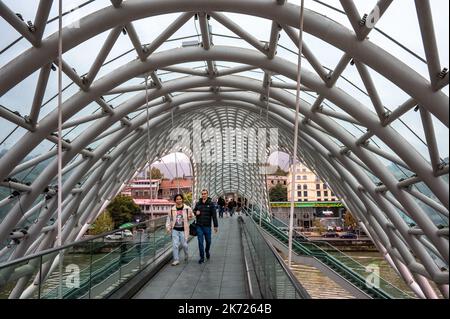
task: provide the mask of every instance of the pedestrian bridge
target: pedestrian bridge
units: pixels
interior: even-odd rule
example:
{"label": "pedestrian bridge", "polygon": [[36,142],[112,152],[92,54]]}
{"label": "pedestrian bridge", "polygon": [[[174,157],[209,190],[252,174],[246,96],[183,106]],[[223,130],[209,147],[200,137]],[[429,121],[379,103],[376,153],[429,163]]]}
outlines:
{"label": "pedestrian bridge", "polygon": [[[101,298],[174,299],[306,299],[312,296],[287,266],[282,256],[287,250],[287,236],[282,229],[283,225],[279,220],[265,221],[257,211],[245,210],[242,215],[219,219],[219,233],[212,236],[211,257],[206,263],[200,264],[196,237],[190,239],[188,259],[172,267],[172,247],[170,236],[165,233],[164,218],[147,222],[147,226],[143,232],[136,232],[132,240],[117,242],[105,241],[105,235],[17,260],[0,267],[1,296],[15,297],[15,290],[27,278],[31,284],[20,297],[43,299],[65,298],[96,299]],[[341,288],[339,296],[326,292],[327,286],[323,286],[322,298],[342,297],[353,298],[403,299],[416,298],[411,290],[404,291],[377,274],[368,273],[367,268],[330,245],[316,242],[297,236],[294,245],[294,261],[299,264],[313,266]]]}
{"label": "pedestrian bridge", "polygon": [[[267,157],[277,151],[289,154],[291,163],[302,162],[326,183],[353,215],[388,263],[418,298],[449,298],[449,160],[448,41],[448,1],[355,0],[323,1],[283,0],[114,0],[76,1],[76,7],[64,7],[56,1],[25,1],[1,0],[0,5],[0,229],[0,290],[8,298],[98,298],[120,296],[156,296],[156,289],[168,297],[176,295],[177,284],[189,287],[192,298],[202,294],[196,284],[213,286],[214,296],[229,296],[308,297],[272,249],[289,256],[292,251],[298,263],[319,269],[353,296],[364,298],[399,298],[407,296],[380,278],[380,287],[367,285],[365,270],[328,245],[297,238],[292,246],[269,210],[269,194],[266,178],[271,171]],[[240,222],[225,219],[222,231],[214,240],[215,254],[209,264],[199,266],[199,279],[189,277],[196,261],[193,241],[190,264],[172,268],[166,266],[168,238],[156,220],[134,241],[117,246],[101,240],[83,242],[83,236],[101,213],[135,174],[168,154],[183,152],[191,163],[194,177],[193,197],[198,199],[201,189],[207,188],[213,198],[232,192],[246,199],[251,213]],[[244,277],[247,288],[234,285],[238,280],[227,280],[231,269],[238,278]],[[149,280],[145,287],[132,284],[137,275]],[[64,250],[84,252],[90,259],[79,258]],[[303,178],[301,172],[293,172],[292,184]],[[242,245],[240,250],[218,249],[228,242],[231,248]],[[296,193],[305,191],[292,188],[291,201]],[[221,272],[212,276],[212,264]]]}

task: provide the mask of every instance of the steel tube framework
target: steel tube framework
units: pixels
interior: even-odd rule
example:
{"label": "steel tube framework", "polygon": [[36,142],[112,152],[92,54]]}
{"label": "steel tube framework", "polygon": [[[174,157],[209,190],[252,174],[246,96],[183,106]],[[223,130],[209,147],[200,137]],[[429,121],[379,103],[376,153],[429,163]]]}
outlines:
{"label": "steel tube framework", "polygon": [[[0,208],[7,211],[0,219],[0,257],[7,254],[11,260],[56,245],[56,229],[47,223],[57,215],[56,197],[50,191],[57,175],[56,150],[32,159],[26,158],[44,141],[57,142],[57,109],[52,110],[40,119],[41,108],[53,62],[60,62],[62,70],[80,89],[62,102],[63,130],[83,128],[72,140],[62,141],[62,162],[65,179],[61,189],[64,200],[61,215],[63,243],[78,239],[123,186],[149,159],[153,161],[180,149],[190,158],[195,176],[194,197],[203,188],[209,188],[213,197],[229,192],[237,193],[255,205],[268,208],[268,194],[257,156],[270,152],[266,144],[262,152],[254,133],[276,127],[279,137],[278,150],[293,154],[296,99],[291,91],[297,87],[298,65],[277,55],[280,35],[287,35],[293,47],[298,47],[299,7],[285,1],[259,0],[236,1],[232,0],[148,1],[129,0],[125,2],[118,1],[81,19],[77,29],[64,28],[62,32],[63,50],[67,51],[105,31],[109,33],[85,76],[78,75],[67,62],[57,60],[58,33],[41,39],[52,2],[41,1],[35,21],[38,30],[34,33],[0,1],[0,15],[33,45],[0,69],[0,98],[36,71],[40,71],[28,117],[0,108],[0,120],[18,125],[27,132],[0,158],[0,185],[20,192],[19,201],[14,197],[0,198]],[[328,74],[311,48],[304,44],[304,55],[312,67],[301,69],[301,89],[315,94],[314,100],[301,100],[297,156],[326,181],[356,217],[388,261],[420,298],[437,298],[431,283],[435,283],[443,296],[448,298],[448,264],[449,254],[448,231],[449,187],[443,176],[448,178],[448,163],[442,163],[434,121],[448,128],[449,104],[440,84],[446,77],[438,78],[441,66],[428,1],[415,1],[417,11],[425,10],[419,21],[430,78],[422,77],[410,67],[366,38],[371,30],[360,23],[361,17],[353,2],[341,0],[353,31],[311,10],[305,9],[303,31],[344,52],[337,66]],[[429,159],[405,136],[391,125],[418,104]],[[157,50],[195,15],[199,17],[203,47],[186,47],[163,51]],[[142,44],[133,22],[140,19],[177,12],[182,14],[148,45]],[[124,26],[138,57],[97,78]],[[266,18],[271,25],[267,45],[226,16],[230,12]],[[367,105],[336,85],[349,64],[355,64],[372,104]],[[383,104],[383,95],[368,70],[375,70],[409,96],[403,103],[388,113]],[[215,45],[207,17],[217,21],[248,43],[252,49]],[[27,224],[28,218],[35,218],[26,236],[15,245],[7,246],[10,232]],[[14,177],[38,165],[46,165],[30,185],[16,181]],[[27,297],[33,293],[33,286],[26,287],[27,276],[17,284],[11,297]],[[172,129],[184,129],[190,142],[180,145]],[[183,75],[170,81],[162,81],[156,70]],[[127,97],[113,107],[103,98],[119,94]],[[380,19],[394,1],[378,1]],[[129,81],[149,74],[153,81],[147,85]],[[408,173],[401,179],[388,169],[390,164]],[[207,71],[181,65],[206,61]],[[265,74],[262,81],[247,75],[255,69]],[[101,107],[94,113],[82,113],[93,103]],[[361,127],[366,130],[356,137],[348,127]],[[220,67],[218,61],[239,64],[229,68]],[[271,82],[275,75],[283,76],[287,82]],[[47,277],[52,268],[49,264],[39,276]],[[375,139],[383,142],[383,148],[371,142]],[[11,273],[0,273],[1,279],[7,279]],[[329,101],[339,109],[324,107]],[[209,148],[195,151],[204,142]]]}

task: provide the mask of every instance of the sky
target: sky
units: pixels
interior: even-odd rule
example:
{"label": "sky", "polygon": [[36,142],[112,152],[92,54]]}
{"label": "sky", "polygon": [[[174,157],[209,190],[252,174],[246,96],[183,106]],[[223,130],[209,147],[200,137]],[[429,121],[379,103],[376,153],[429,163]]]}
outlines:
{"label": "sky", "polygon": [[[420,56],[425,57],[413,0],[396,0],[376,26],[384,31]],[[449,67],[449,0],[430,0],[442,67]],[[82,44],[64,55],[64,59],[81,74],[88,71],[97,53],[108,33],[108,31]],[[26,115],[29,111],[38,74],[38,71],[16,87],[0,98],[0,104]],[[167,16],[153,17],[134,22],[142,43],[149,43],[179,15],[172,14]],[[401,59],[424,77],[429,77],[426,65],[374,31],[370,34],[370,40]],[[379,75],[375,71],[370,70],[384,105],[394,108],[407,100],[407,95],[390,82]],[[335,67],[343,53],[306,33],[305,41],[323,65],[331,68]],[[228,14],[230,18],[241,25],[244,29],[261,40],[268,41],[270,36],[271,22],[263,19],[237,14]],[[20,12],[26,21],[33,20],[39,1],[35,0],[2,0],[15,12]],[[351,27],[348,18],[312,0],[305,0],[306,7],[329,17],[347,27]],[[97,0],[64,19],[64,25],[72,23],[79,17],[110,5],[109,0]],[[449,130],[438,121],[434,121],[441,157],[448,157],[448,151]],[[0,18],[0,51],[18,37],[18,33]],[[393,123],[393,127],[403,135],[422,153],[427,153],[424,145],[398,121]],[[0,68],[30,45],[23,40],[0,56]],[[420,124],[420,114],[411,111],[403,118],[422,139],[426,138]],[[107,59],[114,57],[130,49],[131,43],[128,37],[121,35]],[[198,23],[192,19],[176,33],[173,38],[195,35],[200,29]],[[365,103],[371,109],[371,101],[343,80],[339,80],[337,85]],[[135,58],[136,53],[132,52],[100,71],[99,76],[105,75],[115,68]],[[377,2],[376,0],[356,0],[355,3],[361,15],[370,12]],[[252,48],[247,44],[241,41],[216,36],[213,43]],[[56,93],[57,83],[56,72],[51,72],[48,88],[44,102]],[[362,88],[363,84],[355,68],[348,67],[343,75]],[[19,128],[4,144],[0,146],[0,150],[10,148],[26,131]],[[15,126],[0,118],[0,142]],[[228,35],[235,35],[217,22],[211,19],[213,33]],[[294,45],[286,34],[282,33],[279,43],[295,51]],[[283,49],[278,49],[278,56],[294,62],[296,59],[295,55]],[[63,9],[67,10],[82,4],[84,0],[65,0]],[[164,44],[158,51],[163,51],[181,46],[181,40]],[[50,112],[56,105],[56,101],[52,101],[42,109],[40,119]],[[53,145],[44,141],[33,153],[38,154],[46,151]],[[44,37],[48,36],[57,30],[57,23],[52,23],[47,27]],[[341,8],[339,0],[326,0],[327,4]],[[247,72],[244,75],[262,79],[262,73]],[[66,99],[75,92],[75,88],[69,88],[62,98]],[[54,17],[57,11],[56,0],[49,17]],[[131,95],[113,101],[114,107]],[[163,81],[171,80],[171,75],[162,76]],[[74,136],[82,131],[82,126],[69,137]],[[174,163],[174,156],[170,155],[166,160]],[[311,71],[311,66],[305,61],[304,67]],[[289,2],[300,4],[300,0],[289,0]],[[92,112],[96,108],[92,107],[84,112]],[[220,62],[226,66],[232,66],[231,63]],[[64,84],[69,84],[69,80],[65,77]],[[443,90],[448,96],[448,86]],[[310,97],[304,96],[306,100],[313,101]],[[203,66],[201,62],[194,66]]]}

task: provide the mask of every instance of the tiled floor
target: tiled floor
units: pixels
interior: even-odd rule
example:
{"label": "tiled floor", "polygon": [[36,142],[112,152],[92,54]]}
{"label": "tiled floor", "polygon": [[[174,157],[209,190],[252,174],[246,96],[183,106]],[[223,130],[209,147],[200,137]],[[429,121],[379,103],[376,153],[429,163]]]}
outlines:
{"label": "tiled floor", "polygon": [[180,252],[180,264],[177,266],[166,265],[134,298],[141,299],[243,299],[247,298],[246,287],[246,283],[244,273],[244,266],[241,253],[239,225],[236,215],[228,218],[219,219],[219,233],[212,235],[211,259],[203,264],[198,264],[199,256],[197,238],[193,238],[189,244],[189,262],[184,262],[183,252]]}

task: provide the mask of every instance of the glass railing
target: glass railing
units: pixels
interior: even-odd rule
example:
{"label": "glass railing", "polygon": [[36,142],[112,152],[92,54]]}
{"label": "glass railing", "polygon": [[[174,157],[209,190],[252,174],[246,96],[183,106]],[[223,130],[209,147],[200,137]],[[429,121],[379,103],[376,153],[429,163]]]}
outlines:
{"label": "glass railing", "polygon": [[[44,251],[38,254],[0,265],[0,299],[11,298],[44,299],[77,299],[81,298],[92,299],[103,298],[107,296],[130,279],[141,270],[146,267],[170,247],[170,237],[165,231],[165,225],[166,217],[162,217],[111,232],[52,250]],[[119,234],[126,229],[133,229],[137,229],[132,235],[118,240],[113,238],[120,238]]]}
{"label": "glass railing", "polygon": [[250,218],[240,219],[249,243],[249,250],[253,261],[254,269],[260,285],[260,291],[263,298],[274,299],[305,299],[310,297],[306,290],[302,287],[293,274],[290,269],[286,267],[285,263],[263,236],[259,228],[251,217]]}
{"label": "glass railing", "polygon": [[[338,273],[345,279],[351,282],[363,290],[370,293],[372,296],[380,298],[392,298],[399,299],[416,298],[407,293],[373,271],[375,269],[370,269],[328,243],[321,241],[312,241],[295,231],[293,238],[293,249],[299,254],[314,257],[334,270]],[[272,218],[272,223],[267,222],[263,222],[262,226],[270,232],[286,245],[288,241],[288,234],[279,227],[287,229],[287,225],[279,219]],[[259,221],[259,216],[257,211],[252,214],[254,221]]]}

